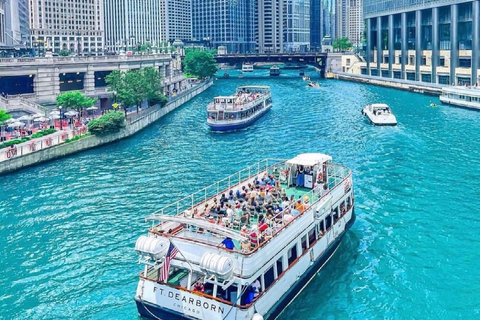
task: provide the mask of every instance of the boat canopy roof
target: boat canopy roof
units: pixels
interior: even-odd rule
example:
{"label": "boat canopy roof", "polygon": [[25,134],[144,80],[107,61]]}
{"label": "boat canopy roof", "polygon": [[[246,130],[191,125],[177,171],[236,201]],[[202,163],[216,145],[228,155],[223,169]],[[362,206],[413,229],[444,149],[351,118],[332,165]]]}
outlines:
{"label": "boat canopy roof", "polygon": [[375,104],[371,104],[371,107],[375,109],[390,109],[390,107],[386,104],[381,103],[377,103]]}
{"label": "boat canopy roof", "polygon": [[286,164],[293,165],[314,166],[320,163],[323,163],[327,161],[331,161],[332,157],[328,155],[320,153],[306,153],[298,155],[294,158],[287,161],[286,160]]}
{"label": "boat canopy roof", "polygon": [[237,91],[239,91],[245,89],[263,90],[270,90],[270,88],[269,86],[247,85],[245,86],[243,86],[237,87]]}

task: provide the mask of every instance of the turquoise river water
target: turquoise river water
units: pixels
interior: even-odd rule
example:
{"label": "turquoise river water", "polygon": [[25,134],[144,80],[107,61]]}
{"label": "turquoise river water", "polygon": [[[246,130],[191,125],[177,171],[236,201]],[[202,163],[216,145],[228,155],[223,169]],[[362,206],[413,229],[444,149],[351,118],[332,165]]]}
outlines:
{"label": "turquoise river water", "polygon": [[[129,139],[26,169],[0,178],[0,319],[139,319],[133,299],[141,266],[136,263],[135,242],[150,226],[142,219],[158,208],[264,158],[288,158],[302,152],[324,152],[353,169],[356,195],[357,221],[330,262],[283,313],[279,319],[480,319],[480,184],[480,112],[446,106],[429,108],[431,97],[383,88],[333,80],[321,80],[321,88],[309,88],[298,76],[278,79],[219,79],[214,86],[185,105]],[[215,95],[229,94],[242,84],[271,85],[275,105],[270,112],[251,127],[234,133],[220,134],[210,132],[205,122],[205,108]],[[398,127],[373,127],[361,117],[362,106],[374,102],[387,102],[399,120]]]}

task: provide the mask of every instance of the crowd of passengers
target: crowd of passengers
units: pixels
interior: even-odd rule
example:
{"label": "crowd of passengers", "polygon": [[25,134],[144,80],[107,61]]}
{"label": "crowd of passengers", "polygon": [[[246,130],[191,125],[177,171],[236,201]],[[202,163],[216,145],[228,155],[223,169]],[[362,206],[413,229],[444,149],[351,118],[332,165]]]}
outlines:
{"label": "crowd of passengers", "polygon": [[[287,196],[285,190],[281,188],[279,180],[280,172],[275,168],[272,174],[265,173],[262,177],[257,177],[251,182],[235,190],[231,190],[226,194],[222,194],[220,198],[214,198],[211,204],[207,203],[202,207],[195,207],[193,211],[186,210],[186,216],[204,219],[211,223],[227,227],[239,227],[241,235],[250,240],[241,242],[241,252],[249,252],[272,237],[274,233],[294,219],[298,215],[304,212],[310,205],[310,200],[308,196],[300,196],[296,200],[295,195]],[[227,249],[237,249],[230,238],[226,238],[222,243]],[[320,196],[328,191],[327,185],[319,181],[317,182],[325,187],[316,193]],[[197,232],[209,234],[206,230],[199,228]],[[287,177],[289,172],[282,172],[282,177]]]}
{"label": "crowd of passengers", "polygon": [[[263,95],[264,95],[264,92],[258,91],[243,90],[238,92],[231,98],[234,98],[233,107],[236,108],[237,106],[241,106],[240,107],[246,103],[253,101],[259,98]],[[221,107],[218,109],[226,109],[227,105],[227,101],[225,100],[221,100],[218,104],[216,98],[214,101],[214,109],[217,109],[217,106]]]}

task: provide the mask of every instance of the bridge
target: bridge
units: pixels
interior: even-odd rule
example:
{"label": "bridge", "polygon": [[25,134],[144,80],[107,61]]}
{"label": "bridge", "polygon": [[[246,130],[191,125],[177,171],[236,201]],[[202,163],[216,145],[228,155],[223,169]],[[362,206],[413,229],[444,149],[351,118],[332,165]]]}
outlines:
{"label": "bridge", "polygon": [[246,63],[254,63],[258,62],[271,63],[285,63],[287,67],[289,66],[293,67],[309,65],[316,67],[323,76],[327,60],[327,53],[277,53],[275,54],[229,54],[215,55],[214,57],[217,63],[222,63],[232,65]]}

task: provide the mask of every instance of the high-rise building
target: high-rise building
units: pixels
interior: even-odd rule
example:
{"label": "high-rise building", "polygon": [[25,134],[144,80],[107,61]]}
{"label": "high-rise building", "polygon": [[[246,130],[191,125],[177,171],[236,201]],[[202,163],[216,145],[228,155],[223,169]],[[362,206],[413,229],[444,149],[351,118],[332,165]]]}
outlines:
{"label": "high-rise building", "polygon": [[389,78],[395,78],[442,84],[473,84],[478,82],[478,78],[480,63],[480,1],[450,0],[412,0],[408,1],[386,0],[364,0],[364,13],[367,25],[367,67],[362,69],[362,73]]}
{"label": "high-rise building", "polygon": [[349,0],[335,0],[336,25],[337,27],[335,38],[340,38],[347,37],[347,29],[349,21],[348,20],[348,10]]}
{"label": "high-rise building", "polygon": [[225,46],[228,52],[238,52],[243,53],[248,51],[255,52],[256,42],[256,28],[257,19],[255,15],[256,11],[256,0],[250,0],[221,1],[213,0],[192,0],[192,31],[194,40],[206,40],[214,47]]}
{"label": "high-rise building", "polygon": [[324,38],[323,29],[323,14],[322,1],[316,0],[310,0],[310,46],[311,50],[316,51],[321,51],[321,46],[323,36]]}
{"label": "high-rise building", "polygon": [[0,0],[0,46],[4,46],[6,45],[5,34],[6,27],[5,16],[5,0]]}
{"label": "high-rise building", "polygon": [[30,42],[29,35],[30,35],[28,23],[28,4],[27,0],[0,0],[0,43],[10,48],[17,47],[15,48],[28,47]]}
{"label": "high-rise building", "polygon": [[354,48],[359,48],[361,47],[364,29],[363,8],[362,0],[348,0],[347,13],[348,21],[346,27],[346,36],[352,44]]}
{"label": "high-rise building", "polygon": [[284,0],[258,0],[258,9],[257,13],[258,19],[258,52],[263,53],[276,53],[283,52],[283,34],[284,30],[283,21],[283,4]]}
{"label": "high-rise building", "polygon": [[177,39],[189,41],[192,37],[192,23],[191,0],[160,0],[161,4],[161,8],[162,38],[167,41],[172,42]]}
{"label": "high-rise building", "polygon": [[162,42],[167,41],[165,32],[162,33],[161,27],[166,25],[161,21],[165,21],[167,14],[162,6],[162,1],[158,0],[103,0],[105,16],[105,38],[106,48],[110,51],[118,52],[123,51],[130,51],[139,47],[149,44],[153,47],[160,46]]}
{"label": "high-rise building", "polygon": [[335,4],[334,0],[322,0],[322,38],[326,36],[330,36],[331,38],[335,38],[337,32],[336,21]]}
{"label": "high-rise building", "polygon": [[56,52],[63,50],[68,50],[81,54],[99,54],[103,52],[104,48],[103,0],[91,0],[87,1],[81,0],[59,1],[29,0],[29,23],[31,31],[31,39],[32,45],[49,50]]}
{"label": "high-rise building", "polygon": [[284,0],[284,52],[305,52],[310,50],[310,0]]}

